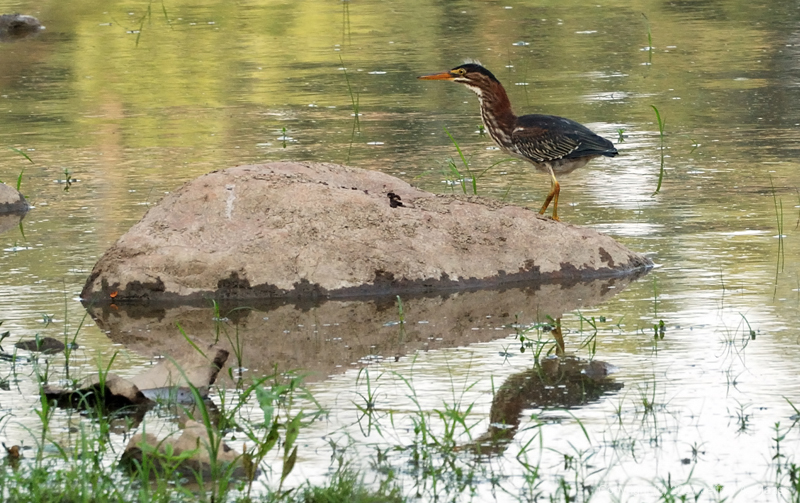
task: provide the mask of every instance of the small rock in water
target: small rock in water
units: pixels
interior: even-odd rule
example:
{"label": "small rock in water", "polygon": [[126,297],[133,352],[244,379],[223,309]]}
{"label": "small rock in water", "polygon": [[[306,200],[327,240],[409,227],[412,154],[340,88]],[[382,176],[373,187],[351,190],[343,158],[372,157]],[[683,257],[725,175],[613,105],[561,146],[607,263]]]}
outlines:
{"label": "small rock in water", "polygon": [[[190,420],[186,424],[182,433],[178,438],[170,437],[160,440],[151,433],[134,435],[129,442],[119,463],[134,471],[141,469],[143,458],[143,453],[147,452],[157,459],[161,457],[169,461],[169,466],[178,470],[187,475],[196,476],[201,473],[203,477],[212,476],[214,468],[224,464],[231,467],[230,471],[225,471],[226,475],[241,479],[249,475],[244,456],[223,442],[218,444],[212,459],[209,446],[214,444],[210,438],[207,429],[203,424]],[[175,466],[174,462],[175,458],[180,460]],[[164,466],[158,462],[156,466]]]}
{"label": "small rock in water", "polygon": [[44,29],[39,20],[32,16],[19,14],[4,14],[0,16],[0,42],[15,40],[25,38],[36,34]]}
{"label": "small rock in water", "polygon": [[41,352],[47,354],[52,354],[62,352],[65,348],[65,343],[51,337],[44,337],[23,341],[18,341],[15,345],[16,348],[34,352]]}
{"label": "small rock in water", "polygon": [[3,183],[0,183],[0,215],[7,214],[22,214],[28,211],[29,206],[23,195],[15,189]]}

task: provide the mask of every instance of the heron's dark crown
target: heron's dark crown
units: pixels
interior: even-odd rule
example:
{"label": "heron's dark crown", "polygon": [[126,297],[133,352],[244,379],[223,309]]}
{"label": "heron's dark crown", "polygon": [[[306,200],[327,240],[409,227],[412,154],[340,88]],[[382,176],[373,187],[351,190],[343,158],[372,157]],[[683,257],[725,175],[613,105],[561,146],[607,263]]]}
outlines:
{"label": "heron's dark crown", "polygon": [[467,77],[470,74],[481,74],[487,77],[491,80],[495,82],[499,83],[498,79],[488,70],[479,64],[473,63],[466,63],[452,69],[450,73],[455,73],[460,70],[464,70]]}

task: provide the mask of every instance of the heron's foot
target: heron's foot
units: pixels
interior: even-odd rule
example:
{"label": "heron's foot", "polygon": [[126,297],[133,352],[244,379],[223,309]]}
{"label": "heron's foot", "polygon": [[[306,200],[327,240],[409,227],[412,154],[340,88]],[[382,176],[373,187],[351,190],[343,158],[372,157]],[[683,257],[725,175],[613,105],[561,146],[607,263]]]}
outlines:
{"label": "heron's foot", "polygon": [[557,214],[557,208],[558,200],[560,192],[560,185],[557,181],[553,175],[552,180],[552,186],[551,190],[548,194],[542,207],[539,212],[539,214],[543,215],[549,206],[552,201],[553,204],[553,214],[552,216],[553,220],[560,221]]}
{"label": "heron's foot", "polygon": [[550,215],[545,215],[543,210],[538,213],[546,218],[557,221],[561,221],[560,220],[556,214]]}

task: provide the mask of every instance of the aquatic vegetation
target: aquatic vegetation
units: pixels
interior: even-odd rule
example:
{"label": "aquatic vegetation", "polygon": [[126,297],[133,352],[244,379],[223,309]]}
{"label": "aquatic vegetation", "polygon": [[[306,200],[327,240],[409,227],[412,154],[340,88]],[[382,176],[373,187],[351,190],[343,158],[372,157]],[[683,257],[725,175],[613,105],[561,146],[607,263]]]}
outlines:
{"label": "aquatic vegetation", "polygon": [[448,158],[448,166],[450,173],[453,177],[451,180],[451,186],[457,183],[461,186],[463,193],[467,195],[467,183],[471,183],[473,192],[473,194],[477,194],[477,177],[472,175],[470,170],[469,163],[457,142],[446,128],[444,128],[445,133],[446,133],[455,147],[459,156],[462,165],[467,175],[462,175],[462,174],[457,164],[452,158]]}
{"label": "aquatic vegetation", "polygon": [[[341,67],[340,68],[344,75],[348,93],[351,102],[353,121],[347,155],[345,162],[346,165],[350,160],[353,144],[357,133],[361,133],[360,122],[360,109],[359,105],[360,95],[358,92],[354,91],[346,68],[341,53],[339,55]],[[347,8],[348,18],[349,20],[349,5]],[[348,4],[348,2],[343,3]]]}
{"label": "aquatic vegetation", "polygon": [[647,42],[648,60],[648,64],[652,64],[653,46],[651,29],[648,17],[642,12],[642,16],[644,20],[646,30],[647,38]]}
{"label": "aquatic vegetation", "polygon": [[[515,314],[515,322],[509,327],[514,329],[516,333],[516,338],[520,343],[520,352],[523,353],[530,349],[534,361],[534,365],[539,365],[542,358],[563,349],[563,339],[559,341],[559,322],[548,316],[546,322],[537,322],[527,325],[522,324],[519,319],[519,314]],[[534,339],[531,334],[536,335]],[[553,334],[553,338],[548,337]],[[548,335],[543,338],[546,333]]]}
{"label": "aquatic vegetation", "polygon": [[751,418],[751,414],[747,410],[752,404],[742,404],[737,401],[737,407],[735,411],[736,420],[737,426],[737,433],[744,433],[748,431]]}
{"label": "aquatic vegetation", "polygon": [[354,91],[346,68],[341,53],[339,57],[341,65],[341,69],[344,75],[349,97],[350,97],[354,120],[354,129],[361,133],[360,124],[360,119],[359,104],[360,96],[358,92]]}
{"label": "aquatic vegetation", "polygon": [[[358,423],[361,428],[361,432],[366,436],[370,435],[373,425],[380,429],[380,423],[372,419],[377,407],[377,391],[380,385],[373,387],[368,368],[363,368],[359,370],[356,380],[356,385],[359,389],[363,374],[363,380],[366,384],[365,395],[358,391],[356,393],[362,402],[352,402],[359,412]],[[367,417],[367,425],[365,429],[362,425],[362,421]],[[382,374],[375,379],[376,383],[381,378]]]}
{"label": "aquatic vegetation", "polygon": [[590,328],[589,334],[584,338],[580,344],[579,349],[586,349],[589,353],[590,358],[594,358],[597,350],[597,340],[598,330],[597,326],[598,320],[593,316],[589,318],[585,317],[578,311],[578,314],[580,321],[579,333],[583,334],[584,332],[583,324],[586,323]]}
{"label": "aquatic vegetation", "polygon": [[783,272],[785,265],[784,232],[783,209],[783,200],[777,197],[773,179],[770,174],[770,185],[774,207],[777,228],[778,248],[776,270],[776,278],[775,282],[777,288],[777,277],[779,272]]}
{"label": "aquatic vegetation", "polygon": [[[150,0],[147,5],[145,12],[134,22],[138,25],[138,29],[128,31],[129,34],[136,34],[135,47],[138,48],[141,36],[144,30],[145,23],[152,24],[152,7],[153,1]],[[163,0],[161,2],[161,9],[165,22],[172,29],[172,25]],[[115,20],[118,25],[121,24]]]}
{"label": "aquatic vegetation", "polygon": [[[478,195],[478,180],[490,170],[499,165],[506,162],[513,161],[511,158],[503,159],[492,164],[488,167],[477,173],[473,173],[471,169],[469,160],[464,154],[458,142],[446,128],[443,129],[456,149],[460,162],[460,166],[452,157],[447,159],[448,167],[448,171],[451,177],[448,180],[450,188],[456,185],[460,185],[465,195],[470,193],[474,195]],[[471,191],[468,190],[468,183],[471,187]],[[483,130],[481,129],[481,135]]]}
{"label": "aquatic vegetation", "polygon": [[[26,159],[33,164],[34,162],[26,153],[19,149],[13,147],[9,147],[9,151],[10,150],[22,156]],[[23,175],[25,171],[23,167],[20,171],[17,177],[16,183],[15,187],[17,191],[20,191],[22,180]],[[4,183],[1,179],[0,183]]]}
{"label": "aquatic vegetation", "polygon": [[[331,419],[295,373],[274,373],[253,379],[239,375],[235,390],[216,384],[208,400],[198,388],[189,385],[189,402],[179,403],[175,397],[164,398],[142,421],[124,409],[113,411],[107,394],[86,395],[75,435],[61,433],[61,416],[77,414],[77,409],[60,409],[42,393],[34,410],[39,425],[31,429],[33,446],[20,450],[7,443],[8,463],[0,469],[0,489],[18,501],[54,501],[47,494],[76,498],[90,490],[97,501],[196,501],[199,487],[202,501],[296,502],[319,501],[466,501],[492,494],[499,500],[591,501],[608,497],[622,499],[642,491],[668,502],[712,494],[720,500],[730,495],[731,485],[696,479],[692,472],[656,471],[647,480],[616,485],[626,463],[639,463],[668,445],[682,411],[669,400],[654,374],[634,384],[631,393],[624,393],[623,382],[595,389],[591,380],[581,379],[579,402],[559,404],[542,401],[536,389],[559,397],[572,388],[565,367],[554,373],[555,353],[564,349],[553,338],[563,319],[523,325],[518,315],[506,328],[515,332],[531,367],[492,384],[489,397],[463,358],[449,365],[449,385],[440,387],[435,397],[426,396],[425,365],[413,357],[404,370],[368,366],[354,372],[353,390],[341,390],[349,404],[335,413],[351,417],[331,430],[319,430]],[[196,421],[206,436],[197,448],[207,456],[207,470],[187,469],[186,461],[196,454],[143,445],[141,457],[124,460],[125,471],[118,470],[120,424],[126,436],[137,430],[143,434],[158,430],[157,416],[175,415]],[[785,447],[790,429],[775,424],[772,439],[769,486],[790,500],[798,493],[798,459]],[[569,319],[575,323],[578,349],[594,359],[607,317],[577,313]],[[298,481],[292,474],[308,460],[309,449],[331,449],[330,468],[323,482]],[[755,426],[753,406],[737,402],[728,412],[737,434],[749,434]],[[709,461],[707,442],[686,440],[683,465],[694,465]],[[604,429],[585,421],[583,403],[607,408],[614,418]],[[34,370],[39,383],[57,378],[59,362],[18,363]],[[231,320],[212,302],[216,340],[236,342],[227,334]],[[95,362],[100,383],[105,382],[119,356],[115,352],[107,362]],[[397,314],[403,325],[413,325],[404,302],[396,297]],[[236,464],[224,461],[223,452],[230,443],[239,452]],[[190,346],[191,339],[180,324],[176,329]],[[313,442],[320,431],[326,431],[324,443]],[[74,329],[63,328],[71,342]],[[6,430],[12,418],[6,417],[1,422]],[[609,332],[624,328],[618,323]]]}
{"label": "aquatic vegetation", "polygon": [[657,186],[653,194],[654,196],[659,193],[661,188],[664,174],[664,161],[665,157],[664,136],[665,121],[662,117],[658,109],[655,105],[651,105],[651,108],[655,111],[659,131],[660,147],[659,145],[660,161],[660,167]]}
{"label": "aquatic vegetation", "polygon": [[342,45],[352,40],[350,20],[350,0],[342,0]]}

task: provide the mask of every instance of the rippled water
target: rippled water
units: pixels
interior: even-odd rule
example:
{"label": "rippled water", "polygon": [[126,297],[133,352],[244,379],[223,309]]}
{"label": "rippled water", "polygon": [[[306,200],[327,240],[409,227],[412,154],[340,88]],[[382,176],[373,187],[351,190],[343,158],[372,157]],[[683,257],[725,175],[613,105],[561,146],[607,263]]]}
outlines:
{"label": "rippled water", "polygon": [[[650,500],[664,491],[657,481],[686,482],[710,501],[719,483],[722,496],[737,501],[775,500],[775,425],[779,421],[787,457],[798,450],[791,403],[800,404],[798,389],[800,278],[798,267],[800,88],[800,12],[793,2],[625,2],[534,5],[524,2],[337,2],[163,3],[163,7],[141,2],[122,6],[96,2],[0,2],[0,11],[36,14],[47,28],[39,37],[0,45],[0,146],[23,149],[34,163],[5,148],[0,153],[0,179],[12,185],[23,168],[22,190],[34,205],[22,227],[0,234],[0,320],[11,335],[3,345],[40,335],[74,334],[85,312],[76,297],[98,256],[166,193],[209,170],[278,159],[333,161],[383,171],[438,193],[461,189],[448,183],[447,159],[458,155],[443,129],[453,134],[475,168],[484,169],[504,156],[480,133],[476,97],[456,84],[418,81],[415,76],[451,68],[467,57],[480,59],[505,85],[518,112],[552,113],[576,119],[617,143],[621,156],[600,160],[562,179],[560,218],[571,223],[591,226],[652,257],[660,267],[595,306],[569,307],[562,320],[567,351],[614,364],[622,388],[582,407],[564,410],[525,409],[519,432],[504,455],[490,460],[502,475],[500,488],[478,481],[476,498],[515,499],[523,482],[515,456],[531,437],[541,434],[548,473],[564,473],[565,454],[586,459],[586,482],[599,488],[598,499]],[[365,380],[357,369],[368,361],[371,379],[381,377],[376,406],[383,420],[405,411],[441,409],[447,403],[475,404],[470,421],[479,433],[487,431],[493,393],[507,377],[532,367],[507,323],[476,323],[458,333],[482,332],[479,338],[437,344],[436,328],[430,328],[394,362],[395,349],[372,361],[363,354],[329,363],[333,377],[316,381],[311,388],[331,415],[304,433],[295,480],[320,478],[330,464],[330,439],[349,435],[366,460],[377,447],[409,443],[408,416],[398,416],[394,437],[364,436],[356,420]],[[89,320],[79,331],[74,365],[88,372],[120,350],[116,371],[127,376],[151,364],[147,347],[126,346]],[[548,179],[516,160],[493,168],[478,183],[480,194],[538,209],[548,188]],[[28,367],[1,396],[12,417],[3,433],[6,439],[27,438],[28,405],[39,399]],[[398,311],[389,298],[387,309],[357,326],[364,334],[392,329]],[[665,119],[665,183],[656,196],[661,144],[653,104]],[[599,318],[594,356],[581,345],[591,333],[580,318]],[[325,341],[325,324],[348,322],[344,314],[302,334]],[[409,327],[431,321],[410,305],[405,315]],[[409,389],[399,377],[412,378],[418,404],[409,401]],[[664,320],[664,339],[654,340],[652,326]],[[267,330],[297,332],[297,320]],[[518,312],[530,320],[538,315],[524,303]],[[77,180],[66,190],[66,171]]]}

